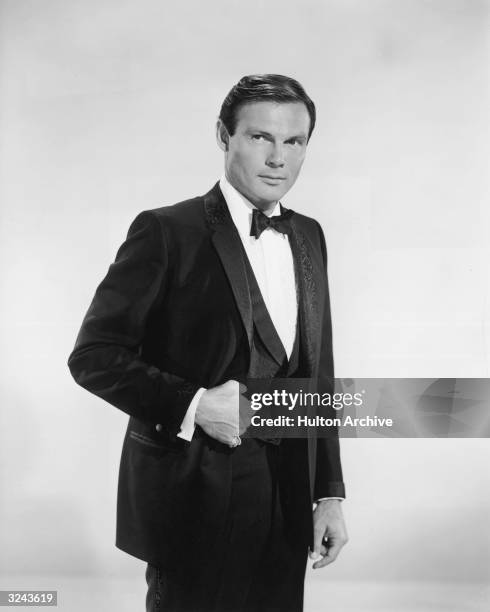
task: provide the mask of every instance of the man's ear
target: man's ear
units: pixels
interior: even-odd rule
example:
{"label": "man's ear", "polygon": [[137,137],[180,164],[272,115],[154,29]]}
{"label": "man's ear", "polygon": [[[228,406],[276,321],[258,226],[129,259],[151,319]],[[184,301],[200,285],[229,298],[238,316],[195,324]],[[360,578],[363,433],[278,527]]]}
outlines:
{"label": "man's ear", "polygon": [[218,119],[216,126],[216,137],[218,145],[224,152],[228,151],[229,144],[229,140],[230,136],[224,124],[221,119]]}

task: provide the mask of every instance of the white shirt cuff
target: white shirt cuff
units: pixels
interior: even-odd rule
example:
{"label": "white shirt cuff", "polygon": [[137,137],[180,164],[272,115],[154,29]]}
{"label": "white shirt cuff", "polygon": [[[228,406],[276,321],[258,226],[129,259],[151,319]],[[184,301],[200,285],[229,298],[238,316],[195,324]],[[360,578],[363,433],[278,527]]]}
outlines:
{"label": "white shirt cuff", "polygon": [[321,501],[328,500],[337,500],[344,501],[345,498],[341,497],[324,497],[316,500],[316,504],[317,503]]}
{"label": "white shirt cuff", "polygon": [[195,415],[198,404],[202,395],[206,389],[204,388],[199,388],[195,394],[189,406],[182,422],[180,431],[177,436],[187,441],[191,442],[195,429]]}

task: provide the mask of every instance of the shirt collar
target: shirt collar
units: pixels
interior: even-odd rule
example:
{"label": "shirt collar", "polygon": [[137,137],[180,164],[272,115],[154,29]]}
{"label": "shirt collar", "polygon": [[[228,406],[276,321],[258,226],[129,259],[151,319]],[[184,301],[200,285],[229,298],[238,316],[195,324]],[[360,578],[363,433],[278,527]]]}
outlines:
{"label": "shirt collar", "polygon": [[[246,236],[250,236],[250,231],[253,211],[256,207],[247,199],[234,187],[233,187],[224,174],[219,181],[219,185],[224,197],[233,221],[240,234]],[[278,201],[272,211],[266,214],[269,216],[276,216],[281,214],[280,205]]]}

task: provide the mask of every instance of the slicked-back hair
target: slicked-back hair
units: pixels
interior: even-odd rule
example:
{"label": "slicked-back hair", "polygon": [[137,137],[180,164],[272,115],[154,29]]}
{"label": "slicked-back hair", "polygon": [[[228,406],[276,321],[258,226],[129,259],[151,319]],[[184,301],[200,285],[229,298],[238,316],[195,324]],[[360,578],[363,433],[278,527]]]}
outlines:
{"label": "slicked-back hair", "polygon": [[226,97],[221,107],[219,117],[231,136],[235,133],[238,110],[246,104],[255,102],[302,103],[306,106],[310,120],[308,139],[310,138],[316,123],[316,112],[315,105],[299,82],[292,78],[276,74],[256,74],[242,77],[238,83],[234,85]]}

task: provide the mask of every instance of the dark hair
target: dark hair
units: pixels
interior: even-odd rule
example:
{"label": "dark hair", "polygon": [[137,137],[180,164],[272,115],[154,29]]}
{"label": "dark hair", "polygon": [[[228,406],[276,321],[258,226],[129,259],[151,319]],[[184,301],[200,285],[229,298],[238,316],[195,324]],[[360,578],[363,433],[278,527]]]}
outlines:
{"label": "dark hair", "polygon": [[219,116],[231,137],[234,133],[236,128],[238,110],[245,104],[254,102],[269,101],[282,103],[297,102],[305,103],[310,119],[308,140],[312,134],[316,120],[316,112],[315,105],[299,82],[292,78],[276,74],[256,74],[242,77],[238,83],[234,85],[226,97],[221,107]]}

